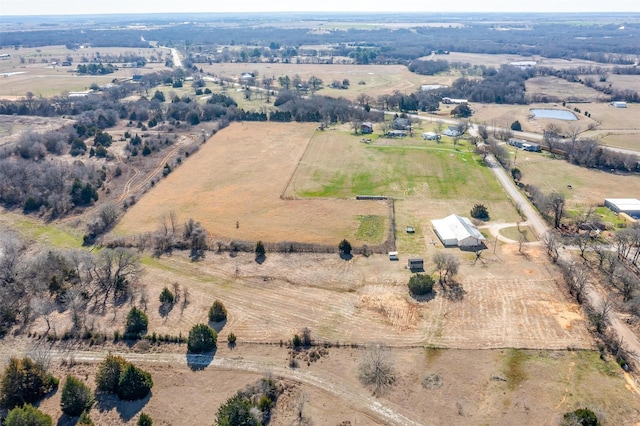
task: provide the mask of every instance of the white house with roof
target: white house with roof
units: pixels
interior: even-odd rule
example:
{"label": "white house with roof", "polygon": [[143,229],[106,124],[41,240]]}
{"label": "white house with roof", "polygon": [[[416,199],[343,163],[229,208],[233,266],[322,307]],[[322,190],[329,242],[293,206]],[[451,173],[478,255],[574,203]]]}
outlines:
{"label": "white house with roof", "polygon": [[486,239],[475,226],[471,222],[468,218],[463,217],[453,214],[441,219],[435,219],[431,221],[436,234],[444,246],[473,247],[481,246]]}

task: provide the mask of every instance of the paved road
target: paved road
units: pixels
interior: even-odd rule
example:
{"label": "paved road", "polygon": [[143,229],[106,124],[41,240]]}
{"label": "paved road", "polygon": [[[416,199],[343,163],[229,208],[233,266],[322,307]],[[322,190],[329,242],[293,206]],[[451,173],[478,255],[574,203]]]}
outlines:
{"label": "paved road", "polygon": [[[527,224],[532,227],[539,237],[548,232],[549,228],[537,212],[525,197],[518,189],[513,181],[492,155],[488,155],[485,160],[509,196],[513,199],[515,203],[520,204],[522,210],[527,218]],[[640,366],[640,340],[636,335],[620,317],[615,311],[610,316],[610,325],[616,332],[618,337],[622,339],[625,348],[629,351],[630,355],[638,366]],[[604,298],[594,286],[588,285],[584,294],[586,299],[591,306],[597,309],[603,304]],[[559,258],[564,261],[570,263],[575,261],[568,248],[561,247],[559,251]]]}
{"label": "paved road", "polygon": [[527,225],[531,226],[540,239],[549,229],[544,221],[528,200],[516,186],[513,180],[499,164],[493,155],[489,154],[485,159],[485,161],[492,170],[494,174],[504,189],[515,204],[519,206],[527,219]]}

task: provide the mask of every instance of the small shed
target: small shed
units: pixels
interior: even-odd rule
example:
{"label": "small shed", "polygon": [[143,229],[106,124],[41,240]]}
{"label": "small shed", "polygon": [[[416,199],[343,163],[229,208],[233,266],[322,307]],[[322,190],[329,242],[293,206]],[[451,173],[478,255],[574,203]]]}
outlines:
{"label": "small shed", "polygon": [[426,132],[422,134],[423,139],[426,140],[439,140],[441,136],[434,132]]}
{"label": "small shed", "polygon": [[360,127],[360,130],[362,134],[372,134],[373,132],[373,124],[370,122],[363,122]]}
{"label": "small shed", "polygon": [[422,258],[412,258],[408,259],[408,268],[413,271],[417,271],[424,270],[424,262]]}
{"label": "small shed", "polygon": [[397,261],[399,260],[398,253],[397,251],[390,251],[389,253],[388,251],[389,260],[392,261]]}
{"label": "small shed", "polygon": [[615,101],[611,103],[612,106],[616,108],[627,108],[627,103],[623,101]]}
{"label": "small shed", "polygon": [[523,144],[522,148],[524,151],[535,152],[541,152],[541,146],[538,144],[530,142]]}

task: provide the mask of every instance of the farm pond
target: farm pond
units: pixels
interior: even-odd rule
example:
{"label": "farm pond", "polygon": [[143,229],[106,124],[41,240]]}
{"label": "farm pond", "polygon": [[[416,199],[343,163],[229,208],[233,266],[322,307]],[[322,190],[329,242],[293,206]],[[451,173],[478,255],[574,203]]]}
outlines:
{"label": "farm pond", "polygon": [[577,120],[577,119],[573,112],[567,110],[551,109],[532,109],[530,110],[534,117],[535,118],[547,118],[563,120],[572,121]]}

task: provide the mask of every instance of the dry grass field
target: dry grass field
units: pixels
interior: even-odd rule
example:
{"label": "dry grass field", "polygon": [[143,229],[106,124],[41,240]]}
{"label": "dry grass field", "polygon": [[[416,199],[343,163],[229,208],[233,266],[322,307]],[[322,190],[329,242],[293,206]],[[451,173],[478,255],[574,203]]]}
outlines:
{"label": "dry grass field", "polygon": [[[274,86],[279,88],[277,78],[288,75],[291,79],[297,74],[304,80],[308,80],[313,75],[323,80],[323,88],[316,94],[336,97],[343,97],[354,100],[362,93],[375,97],[386,94],[391,94],[394,90],[398,90],[402,93],[410,93],[419,89],[421,84],[450,84],[459,76],[455,75],[423,76],[410,72],[405,65],[381,65],[303,64],[253,63],[249,64],[239,63],[215,63],[211,65],[202,64],[203,71],[218,76],[237,78],[244,72],[257,72],[259,81],[264,77],[275,77]],[[335,80],[342,81],[349,78],[350,84],[349,89],[344,90],[327,87]],[[358,84],[361,80],[364,84]]]}
{"label": "dry grass field", "polygon": [[[129,54],[145,56],[148,60],[152,54],[158,58],[168,54],[168,49],[91,48],[72,51],[63,46],[48,46],[40,48],[22,48],[18,50],[6,48],[0,49],[0,53],[12,55],[10,59],[0,60],[0,98],[12,99],[25,96],[28,91],[39,97],[49,97],[58,95],[68,91],[87,91],[92,84],[105,85],[114,80],[130,79],[134,74],[143,74],[165,69],[164,62],[158,63],[149,63],[143,68],[132,69],[128,68],[121,68],[114,73],[102,76],[78,75],[70,71],[80,62],[83,56],[90,59],[98,53],[102,55],[125,55]],[[69,67],[55,66],[50,65],[52,60],[65,61],[68,55],[73,61],[73,65]]]}
{"label": "dry grass field", "polygon": [[316,124],[250,123],[235,123],[220,132],[201,147],[200,151],[158,184],[128,212],[115,230],[115,234],[130,234],[156,230],[163,215],[175,212],[181,224],[189,218],[200,222],[213,236],[253,241],[292,241],[335,244],[344,237],[357,244],[375,244],[383,241],[358,240],[356,233],[359,227],[359,216],[371,215],[387,217],[388,211],[387,204],[377,201],[357,201],[353,199],[313,200],[287,200],[281,198],[295,170],[316,130]]}
{"label": "dry grass field", "polygon": [[[526,184],[532,184],[537,186],[545,192],[550,192],[554,190],[564,193],[569,204],[577,206],[602,204],[605,198],[632,198],[640,194],[640,176],[610,173],[597,170],[578,167],[560,159],[552,159],[538,155],[525,158],[518,157],[518,166],[523,174],[522,182]],[[567,189],[567,185],[571,185],[571,189]]]}
{"label": "dry grass field", "polygon": [[[192,371],[178,361],[168,362],[169,357],[159,358],[157,362],[136,363],[151,373],[154,381],[153,396],[149,399],[127,403],[118,402],[113,398],[100,397],[89,415],[99,425],[135,425],[140,412],[146,412],[157,425],[185,424],[212,424],[218,406],[237,391],[271,373],[277,381],[282,371],[303,381],[281,379],[287,389],[275,406],[270,424],[276,426],[293,425],[297,402],[304,398],[303,415],[314,424],[335,425],[342,423],[375,425],[398,424],[376,411],[389,407],[388,412],[402,415],[416,424],[483,425],[541,424],[556,425],[564,412],[587,406],[596,412],[602,424],[630,426],[635,425],[640,411],[638,396],[625,389],[625,382],[612,361],[602,363],[595,352],[487,350],[402,349],[392,351],[392,357],[397,375],[396,383],[389,392],[378,398],[373,397],[356,379],[357,364],[360,357],[359,349],[332,348],[318,361],[295,370],[285,369],[287,350],[282,348],[239,345],[234,349],[220,348],[215,357],[226,360],[219,368],[215,364],[202,371]],[[60,378],[69,373],[86,380],[92,389],[96,365],[80,363],[75,365],[55,367],[55,372]],[[59,390],[40,403],[40,408],[51,414],[60,426],[74,425],[76,421],[61,415],[59,407],[61,390]],[[439,381],[427,387],[421,385],[424,379],[437,374]]]}
{"label": "dry grass field", "polygon": [[525,84],[527,96],[532,96],[536,95],[543,96],[553,96],[558,98],[562,101],[567,99],[582,100],[593,102],[602,102],[608,100],[608,95],[604,95],[596,90],[579,83],[572,83],[558,77],[546,76],[541,77],[535,77],[527,80]]}
{"label": "dry grass field", "polygon": [[448,55],[440,57],[450,62],[456,62],[469,63],[473,65],[479,65],[492,66],[497,68],[501,65],[509,64],[510,62],[527,61],[536,61],[536,65],[562,69],[565,68],[574,68],[580,66],[606,67],[606,65],[591,61],[576,59],[568,60],[557,58],[546,58],[535,55],[533,56],[526,56],[506,54],[483,54],[456,52],[452,52]]}

